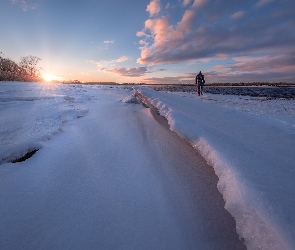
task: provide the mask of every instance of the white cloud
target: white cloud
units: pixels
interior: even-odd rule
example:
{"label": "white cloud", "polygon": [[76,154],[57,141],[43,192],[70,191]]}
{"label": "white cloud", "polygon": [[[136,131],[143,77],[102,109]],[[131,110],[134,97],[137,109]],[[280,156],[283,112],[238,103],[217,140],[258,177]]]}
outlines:
{"label": "white cloud", "polygon": [[116,66],[116,63],[121,63],[132,59],[132,57],[125,56],[121,56],[120,58],[113,60],[99,60],[101,61],[88,60],[85,62],[91,63],[96,65],[99,70],[103,69],[104,71],[107,68],[111,68]]}
{"label": "white cloud", "polygon": [[116,41],[114,40],[107,40],[102,43],[106,44],[112,44]]}
{"label": "white cloud", "polygon": [[33,10],[38,8],[39,4],[35,3],[30,0],[11,0],[9,1],[13,4],[15,4],[19,6],[24,10],[22,11],[26,11],[30,9],[32,9]]}
{"label": "white cloud", "polygon": [[103,42],[104,46],[104,49],[107,50],[109,49],[109,45],[116,43],[115,42],[115,40],[107,40]]}

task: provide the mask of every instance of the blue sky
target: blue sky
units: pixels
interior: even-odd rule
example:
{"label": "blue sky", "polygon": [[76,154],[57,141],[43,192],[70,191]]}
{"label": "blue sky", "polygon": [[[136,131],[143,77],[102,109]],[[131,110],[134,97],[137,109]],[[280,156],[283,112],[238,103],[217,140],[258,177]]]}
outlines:
{"label": "blue sky", "polygon": [[68,79],[84,81],[140,82],[153,83],[192,83],[196,74],[200,71],[204,72],[207,82],[250,82],[254,81],[283,82],[295,82],[295,20],[294,16],[295,0],[241,0],[237,1],[215,0],[117,0],[73,0],[69,1],[53,0],[0,0],[0,52],[17,62],[23,56],[32,55],[41,58],[42,75],[50,75],[58,79]]}

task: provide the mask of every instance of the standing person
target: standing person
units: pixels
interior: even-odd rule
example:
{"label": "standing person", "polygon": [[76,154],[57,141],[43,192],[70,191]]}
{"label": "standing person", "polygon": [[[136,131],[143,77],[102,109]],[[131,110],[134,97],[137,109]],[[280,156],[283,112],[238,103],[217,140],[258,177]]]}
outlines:
{"label": "standing person", "polygon": [[199,97],[201,95],[203,95],[203,88],[205,81],[204,76],[201,72],[201,70],[198,75],[196,77],[196,81],[198,93]]}

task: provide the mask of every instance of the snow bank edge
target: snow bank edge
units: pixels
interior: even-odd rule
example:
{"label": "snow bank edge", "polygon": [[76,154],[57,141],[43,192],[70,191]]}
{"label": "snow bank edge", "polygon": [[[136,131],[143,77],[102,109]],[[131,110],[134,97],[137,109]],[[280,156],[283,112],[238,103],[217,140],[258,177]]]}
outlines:
{"label": "snow bank edge", "polygon": [[225,201],[225,208],[234,218],[236,222],[236,230],[240,237],[245,243],[248,249],[292,249],[288,245],[288,241],[277,231],[275,226],[262,215],[257,209],[247,202],[247,198],[245,193],[251,194],[255,197],[255,190],[246,190],[248,189],[239,178],[237,174],[227,161],[218,153],[206,138],[191,138],[175,126],[175,119],[173,119],[173,112],[166,104],[159,100],[149,97],[148,93],[144,88],[144,90],[137,88],[134,91],[135,95],[140,95],[153,106],[158,109],[159,113],[167,119],[170,126],[170,130],[175,132],[182,138],[188,141],[195,149],[199,151],[204,158],[214,170],[219,179],[217,188],[222,195]]}

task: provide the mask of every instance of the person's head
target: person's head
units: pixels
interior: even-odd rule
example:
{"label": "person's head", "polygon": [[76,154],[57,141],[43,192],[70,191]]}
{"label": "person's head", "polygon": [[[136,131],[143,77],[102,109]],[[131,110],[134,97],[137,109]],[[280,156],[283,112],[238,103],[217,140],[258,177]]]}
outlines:
{"label": "person's head", "polygon": [[199,74],[202,74],[200,70]]}

